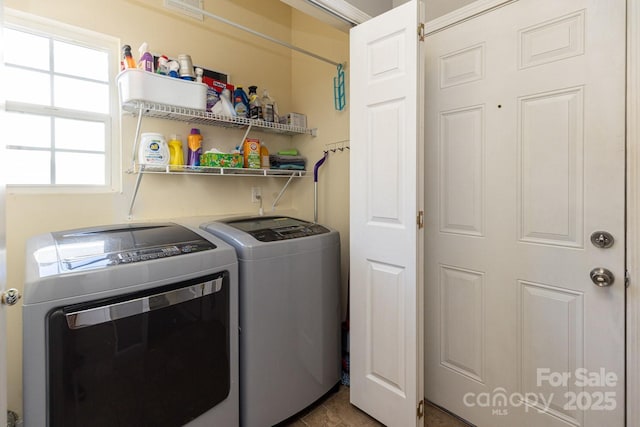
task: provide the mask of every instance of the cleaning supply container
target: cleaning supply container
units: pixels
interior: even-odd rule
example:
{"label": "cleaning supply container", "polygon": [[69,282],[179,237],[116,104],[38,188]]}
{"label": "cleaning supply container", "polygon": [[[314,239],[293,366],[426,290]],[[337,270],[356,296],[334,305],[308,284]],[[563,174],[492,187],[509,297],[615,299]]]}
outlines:
{"label": "cleaning supply container", "polygon": [[163,135],[159,133],[142,133],[141,140],[138,152],[138,161],[140,164],[149,165],[164,166],[169,164],[170,157],[167,143]]}
{"label": "cleaning supply container", "polygon": [[149,52],[147,43],[143,42],[139,49],[139,53],[140,55],[138,63],[138,68],[139,68],[145,71],[153,73],[154,71],[154,60],[153,55]]}
{"label": "cleaning supply container", "polygon": [[200,166],[200,157],[202,153],[202,135],[200,134],[200,130],[196,128],[192,128],[187,142],[188,144],[188,166]]}
{"label": "cleaning supply container", "polygon": [[243,144],[244,166],[246,168],[254,169],[258,169],[261,167],[260,146],[260,140],[253,138],[246,138]]}
{"label": "cleaning supply container", "polygon": [[234,103],[233,101],[235,111],[238,117],[248,117],[249,111],[249,100],[247,95],[242,86],[238,85],[234,91]]}
{"label": "cleaning supply container", "polygon": [[181,139],[176,135],[172,135],[170,140],[168,144],[169,145],[170,159],[169,165],[177,166],[184,165],[184,158],[183,147]]}

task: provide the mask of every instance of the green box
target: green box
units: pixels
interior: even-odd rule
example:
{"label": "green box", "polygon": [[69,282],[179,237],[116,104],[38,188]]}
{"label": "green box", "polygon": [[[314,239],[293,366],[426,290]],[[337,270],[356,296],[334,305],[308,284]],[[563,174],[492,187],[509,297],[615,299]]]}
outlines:
{"label": "green box", "polygon": [[208,153],[201,154],[201,166],[210,167],[237,168],[243,168],[243,159],[242,155],[238,154],[209,153]]}

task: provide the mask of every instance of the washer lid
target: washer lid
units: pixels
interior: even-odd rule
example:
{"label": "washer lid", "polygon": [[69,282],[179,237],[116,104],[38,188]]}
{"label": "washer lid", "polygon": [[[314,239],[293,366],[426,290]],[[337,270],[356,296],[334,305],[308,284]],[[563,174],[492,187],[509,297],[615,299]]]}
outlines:
{"label": "washer lid", "polygon": [[215,245],[196,233],[182,226],[172,223],[150,223],[148,224],[126,224],[70,230],[51,233],[54,240],[58,263],[61,271],[78,271],[106,267],[121,264],[131,263],[207,250],[216,249]]}

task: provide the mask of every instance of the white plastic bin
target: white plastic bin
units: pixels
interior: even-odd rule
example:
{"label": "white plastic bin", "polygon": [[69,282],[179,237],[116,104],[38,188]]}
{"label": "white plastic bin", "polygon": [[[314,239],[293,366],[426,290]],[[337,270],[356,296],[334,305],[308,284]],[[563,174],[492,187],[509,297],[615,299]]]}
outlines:
{"label": "white plastic bin", "polygon": [[152,73],[143,70],[135,69],[128,69],[121,72],[117,78],[121,104],[134,100],[140,100],[188,108],[206,110],[206,105],[207,85],[202,83],[194,82]]}

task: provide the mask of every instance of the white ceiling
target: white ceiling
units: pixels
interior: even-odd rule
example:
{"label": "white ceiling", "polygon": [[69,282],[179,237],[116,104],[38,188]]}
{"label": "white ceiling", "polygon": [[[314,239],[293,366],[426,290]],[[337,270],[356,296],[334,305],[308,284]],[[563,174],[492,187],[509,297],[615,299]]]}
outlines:
{"label": "white ceiling", "polygon": [[[298,9],[303,12],[322,20],[343,31],[348,32],[352,25],[346,21],[336,17],[339,16],[348,17],[349,22],[363,22],[370,17],[377,16],[408,1],[409,0],[280,0]],[[474,2],[476,0],[425,0],[426,10],[426,20],[429,21]],[[329,10],[333,11],[332,14],[318,7],[318,2]]]}
{"label": "white ceiling", "polygon": [[[426,20],[428,21],[443,15],[474,2],[476,0],[426,0]],[[409,0],[345,0],[349,3],[371,16],[376,16],[397,6],[404,3]]]}
{"label": "white ceiling", "polygon": [[392,0],[346,0],[347,2],[371,16],[376,16],[385,12],[396,6],[394,5]]}

